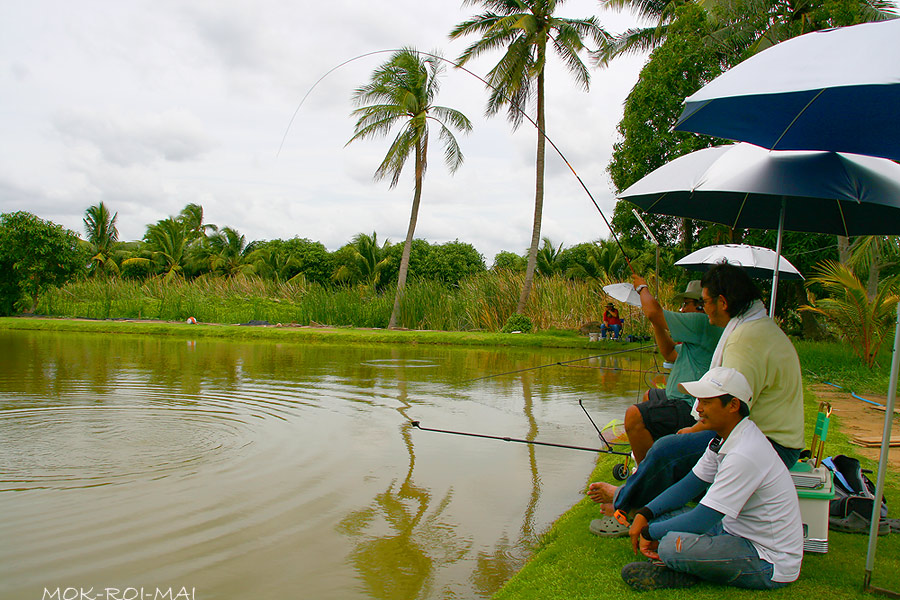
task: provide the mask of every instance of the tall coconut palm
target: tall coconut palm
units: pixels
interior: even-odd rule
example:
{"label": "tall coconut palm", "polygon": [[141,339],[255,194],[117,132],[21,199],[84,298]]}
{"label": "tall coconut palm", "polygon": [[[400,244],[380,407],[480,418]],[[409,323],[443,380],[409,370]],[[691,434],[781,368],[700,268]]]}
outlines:
{"label": "tall coconut palm", "polygon": [[90,206],[86,211],[83,220],[88,241],[91,245],[91,264],[90,269],[93,274],[104,273],[114,273],[118,271],[118,267],[113,259],[114,248],[118,240],[118,233],[116,225],[117,213],[112,215],[102,200],[99,204]]}
{"label": "tall coconut palm", "polygon": [[472,127],[468,118],[457,110],[433,104],[440,87],[439,77],[444,70],[439,58],[422,55],[412,48],[406,48],[395,53],[372,73],[370,82],[354,91],[353,101],[359,106],[352,114],[358,117],[354,134],[347,144],[366,138],[388,135],[396,126],[400,129],[375,175],[376,181],[390,176],[390,188],[395,187],[399,181],[401,172],[411,153],[415,154],[414,194],[408,230],[402,253],[394,304],[388,328],[396,328],[401,299],[407,276],[410,252],[415,230],[427,161],[429,121],[439,126],[439,138],[443,142],[445,162],[452,173],[463,163],[463,155],[450,127],[468,133]]}
{"label": "tall coconut palm", "polygon": [[461,65],[478,56],[496,49],[505,48],[505,54],[488,74],[487,81],[491,90],[486,111],[488,115],[496,114],[502,107],[507,107],[509,120],[516,129],[523,120],[523,112],[533,98],[536,102],[537,146],[534,222],[526,269],[526,275],[516,311],[522,315],[531,290],[540,242],[544,188],[545,140],[545,69],[549,48],[557,54],[578,83],[587,91],[591,77],[579,55],[585,48],[585,37],[598,44],[609,36],[600,26],[594,17],[583,19],[571,19],[554,16],[555,11],[565,0],[465,0],[463,4],[484,6],[487,11],[457,25],[450,33],[451,39],[472,34],[482,36],[464,51],[458,60]]}

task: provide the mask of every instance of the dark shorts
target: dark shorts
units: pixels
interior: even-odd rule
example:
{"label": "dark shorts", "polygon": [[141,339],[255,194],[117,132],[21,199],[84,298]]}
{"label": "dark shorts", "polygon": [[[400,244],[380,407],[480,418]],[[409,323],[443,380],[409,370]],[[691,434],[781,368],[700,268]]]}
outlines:
{"label": "dark shorts", "polygon": [[664,389],[652,388],[648,392],[649,400],[636,405],[641,415],[644,425],[651,435],[654,441],[666,435],[677,433],[680,429],[694,425],[696,421],[691,414],[691,405],[682,399],[668,400]]}

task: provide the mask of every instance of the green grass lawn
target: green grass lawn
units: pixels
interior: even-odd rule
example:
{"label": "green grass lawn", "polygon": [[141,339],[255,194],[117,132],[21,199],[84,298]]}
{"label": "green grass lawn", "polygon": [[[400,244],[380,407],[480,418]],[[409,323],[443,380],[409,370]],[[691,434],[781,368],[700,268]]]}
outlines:
{"label": "green grass lawn", "polygon": [[549,330],[538,333],[519,334],[467,331],[438,331],[370,329],[343,327],[291,327],[226,325],[218,324],[190,324],[178,322],[115,320],[81,320],[64,318],[0,317],[0,329],[90,333],[156,335],[195,338],[207,337],[240,340],[269,340],[300,343],[421,344],[496,347],[578,348],[601,354],[642,348],[655,349],[652,341],[634,343],[605,340],[593,342],[573,330]]}
{"label": "green grass lawn", "polygon": [[[629,538],[604,539],[588,532],[589,521],[600,516],[597,505],[585,498],[562,516],[542,539],[528,564],[495,595],[496,600],[565,599],[664,598],[671,600],[687,600],[720,599],[725,592],[729,598],[787,598],[820,599],[873,598],[872,594],[862,591],[868,539],[866,535],[829,532],[829,552],[825,555],[805,554],[799,580],[783,589],[774,591],[749,591],[703,583],[692,588],[639,593],[633,590],[621,580],[620,571],[625,564],[643,558],[633,555]],[[900,533],[879,537],[873,580],[875,586],[900,591]],[[854,448],[840,431],[840,421],[833,416],[825,454],[846,454],[860,458],[864,468],[876,469],[877,465],[854,454]],[[819,400],[807,389],[805,397],[807,440],[811,440]],[[611,470],[617,457],[601,456],[590,481],[612,481]],[[900,504],[900,483],[897,473],[888,473],[885,495],[890,505]],[[890,516],[899,516],[900,512],[892,507]]]}

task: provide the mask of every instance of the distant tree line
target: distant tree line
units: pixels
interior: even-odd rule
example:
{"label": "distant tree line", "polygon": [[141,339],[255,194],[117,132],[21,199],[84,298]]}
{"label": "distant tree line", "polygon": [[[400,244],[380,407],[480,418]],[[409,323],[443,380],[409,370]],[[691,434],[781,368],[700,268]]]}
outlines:
{"label": "distant tree line", "polygon": [[[248,241],[237,229],[205,222],[201,205],[189,204],[178,214],[147,225],[142,240],[119,241],[117,215],[103,202],[89,207],[84,213],[84,236],[24,211],[0,215],[0,292],[3,315],[33,311],[40,294],[49,287],[84,278],[140,280],[150,278],[189,280],[201,277],[233,277],[237,275],[250,275],[277,282],[299,281],[331,288],[346,287],[363,288],[373,293],[387,293],[397,282],[405,244],[379,239],[377,232],[360,233],[335,251],[330,251],[320,242],[305,238]],[[605,241],[582,243],[565,249],[545,238],[537,257],[536,274],[547,277],[558,275],[573,279],[606,281],[611,278],[627,278],[626,259],[615,244]],[[408,249],[408,277],[413,280],[428,280],[454,288],[463,279],[489,270],[483,256],[471,244],[457,240],[439,244],[415,238]],[[527,255],[504,250],[496,255],[490,270],[525,272]],[[633,263],[652,269],[652,251],[637,245],[629,253]],[[668,275],[677,278],[681,269],[667,269]]]}

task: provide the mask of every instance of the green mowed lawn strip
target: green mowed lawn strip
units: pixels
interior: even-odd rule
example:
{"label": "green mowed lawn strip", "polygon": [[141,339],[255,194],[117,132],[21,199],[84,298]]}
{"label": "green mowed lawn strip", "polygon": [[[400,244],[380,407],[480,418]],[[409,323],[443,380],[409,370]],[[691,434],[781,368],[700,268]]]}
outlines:
{"label": "green mowed lawn strip", "polygon": [[588,349],[598,354],[632,350],[645,346],[649,349],[655,348],[652,342],[634,343],[604,340],[593,342],[574,331],[551,331],[528,334],[509,334],[490,332],[438,331],[369,329],[345,327],[252,326],[232,324],[194,324],[167,322],[120,320],[86,320],[62,318],[6,317],[0,319],[0,329],[90,333],[154,335],[198,338],[205,337],[241,340],[269,340],[300,343],[419,344],[500,347],[567,348]]}
{"label": "green mowed lawn strip", "polygon": [[[778,591],[751,591],[704,583],[688,589],[639,593],[633,590],[621,580],[620,571],[627,563],[643,559],[632,553],[629,538],[600,538],[590,533],[588,527],[591,520],[600,517],[597,505],[585,498],[562,516],[542,538],[529,562],[493,597],[497,600],[595,599],[632,597],[686,600],[720,599],[725,592],[730,597],[843,599],[876,597],[863,591],[868,535],[829,532],[829,553],[823,554],[805,553],[799,580]],[[900,592],[900,534],[891,534],[878,539],[873,585]],[[844,454],[860,458],[864,468],[877,469],[877,465],[855,454],[854,448],[840,429],[840,420],[833,416],[825,453],[829,455]],[[590,480],[616,483],[610,474],[619,457],[601,456]],[[811,440],[819,402],[807,388],[805,404],[807,429],[807,442]],[[885,495],[890,503],[900,506],[898,473],[888,473]],[[891,507],[890,516],[898,516],[898,509]]]}

